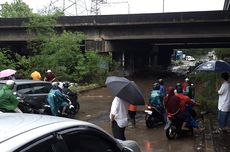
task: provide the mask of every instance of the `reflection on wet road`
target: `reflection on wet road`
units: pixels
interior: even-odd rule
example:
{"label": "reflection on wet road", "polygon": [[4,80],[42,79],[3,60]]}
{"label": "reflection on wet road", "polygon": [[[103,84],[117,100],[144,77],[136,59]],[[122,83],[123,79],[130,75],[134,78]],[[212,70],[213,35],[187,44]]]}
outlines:
{"label": "reflection on wet road", "polygon": [[[144,112],[145,106],[138,106],[138,111],[136,117],[136,128],[127,127],[125,133],[127,139],[131,139],[137,141],[143,152],[185,152],[183,151],[190,152],[194,152],[194,137],[188,137],[180,139],[170,140],[166,139],[165,133],[163,129],[163,125],[159,125],[159,126],[155,128],[149,129],[145,126],[145,114]],[[87,121],[95,124],[101,127],[105,130],[111,134],[111,128],[109,118],[109,114],[111,103],[114,98],[109,90],[105,87],[102,88],[82,93],[79,96],[79,100],[81,107],[80,112],[76,115],[76,119]],[[147,103],[148,96],[152,86],[153,82],[153,78],[143,78],[139,79],[133,79],[140,87],[144,93],[145,97]],[[166,86],[175,85],[177,81],[181,83],[181,78],[165,78]]]}

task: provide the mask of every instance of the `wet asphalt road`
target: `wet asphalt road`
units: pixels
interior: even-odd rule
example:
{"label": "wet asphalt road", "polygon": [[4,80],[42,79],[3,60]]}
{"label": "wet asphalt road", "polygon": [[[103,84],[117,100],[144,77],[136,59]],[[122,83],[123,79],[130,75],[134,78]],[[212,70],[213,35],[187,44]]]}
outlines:
{"label": "wet asphalt road", "polygon": [[[171,140],[168,140],[165,135],[165,133],[163,129],[163,125],[159,125],[159,126],[155,128],[149,129],[145,126],[145,114],[144,112],[145,106],[138,106],[138,111],[136,117],[136,124],[137,124],[135,128],[127,127],[125,132],[126,138],[137,141],[140,147],[143,152],[180,152],[194,152],[194,137],[189,137]],[[101,88],[81,93],[79,96],[79,100],[81,107],[80,112],[76,115],[76,119],[87,121],[95,124],[99,126],[111,134],[112,134],[111,129],[111,125],[109,119],[109,114],[111,103],[114,98],[109,89],[103,87]],[[135,81],[144,93],[146,103],[154,81],[160,77],[140,77],[138,78],[128,78],[131,80]],[[173,86],[178,82],[182,82],[181,78],[171,76],[163,77],[165,81],[165,85],[168,86],[172,85]]]}

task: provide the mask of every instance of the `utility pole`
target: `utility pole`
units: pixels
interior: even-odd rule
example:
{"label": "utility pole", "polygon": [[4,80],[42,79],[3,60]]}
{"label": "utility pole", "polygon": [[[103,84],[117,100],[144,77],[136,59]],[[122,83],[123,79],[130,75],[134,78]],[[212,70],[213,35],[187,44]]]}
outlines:
{"label": "utility pole", "polygon": [[85,0],[51,0],[50,4],[50,8],[49,9],[54,6],[60,8],[62,8],[62,11],[66,14],[64,15],[76,16],[84,14],[88,15],[87,6]]}
{"label": "utility pole", "polygon": [[100,9],[102,4],[106,4],[107,2],[107,0],[91,0],[91,5],[90,14],[99,15],[101,14]]}
{"label": "utility pole", "polygon": [[163,0],[163,14],[164,12],[164,8],[165,2],[164,1],[166,0]]}

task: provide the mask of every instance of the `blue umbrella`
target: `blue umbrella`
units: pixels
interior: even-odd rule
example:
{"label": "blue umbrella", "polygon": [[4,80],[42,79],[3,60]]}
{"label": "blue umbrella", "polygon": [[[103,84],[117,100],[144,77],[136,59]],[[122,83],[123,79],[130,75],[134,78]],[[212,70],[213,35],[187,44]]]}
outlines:
{"label": "blue umbrella", "polygon": [[222,60],[211,60],[213,61],[208,61],[201,64],[194,69],[194,71],[207,72],[229,72],[230,70],[230,64]]}

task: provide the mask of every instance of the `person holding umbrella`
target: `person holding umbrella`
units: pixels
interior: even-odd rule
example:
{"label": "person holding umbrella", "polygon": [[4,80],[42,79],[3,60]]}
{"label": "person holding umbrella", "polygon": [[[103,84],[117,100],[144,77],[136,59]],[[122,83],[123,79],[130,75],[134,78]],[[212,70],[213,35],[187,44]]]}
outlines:
{"label": "person holding umbrella", "polygon": [[139,88],[134,82],[127,79],[123,77],[111,76],[107,77],[107,78],[105,83],[108,88],[112,91],[112,93],[115,97],[112,103],[109,117],[112,123],[112,131],[115,138],[122,140],[126,140],[125,135],[125,129],[128,125],[128,106],[129,104],[138,105],[145,105],[143,93],[141,92]]}
{"label": "person holding umbrella", "polygon": [[219,90],[216,87],[219,96],[218,103],[218,118],[219,128],[216,130],[212,132],[214,133],[220,133],[227,130],[224,128],[226,127],[229,114],[230,110],[230,83],[228,82],[229,76],[229,74],[225,72],[221,74],[221,77],[223,81],[221,86]]}
{"label": "person holding umbrella", "polygon": [[127,102],[123,100],[118,97],[115,97],[112,103],[111,108],[110,115],[110,119],[112,123],[112,132],[114,137],[121,140],[126,140],[125,133],[125,129],[128,125],[128,116],[127,118],[128,110],[128,102]]}
{"label": "person holding umbrella", "polygon": [[1,71],[0,72],[0,78],[3,78],[5,80],[15,80],[15,76],[16,70],[10,69],[6,69]]}

